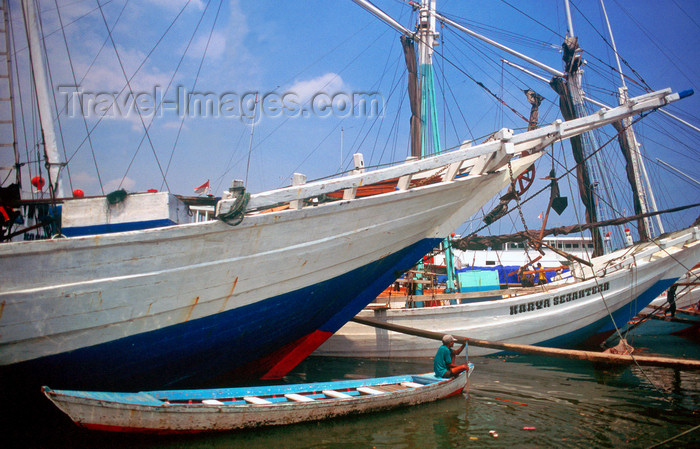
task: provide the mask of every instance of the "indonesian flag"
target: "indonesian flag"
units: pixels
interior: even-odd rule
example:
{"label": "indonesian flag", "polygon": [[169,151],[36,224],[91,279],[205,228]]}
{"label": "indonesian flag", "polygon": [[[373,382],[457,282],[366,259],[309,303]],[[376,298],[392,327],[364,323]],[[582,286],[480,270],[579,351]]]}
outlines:
{"label": "indonesian flag", "polygon": [[209,181],[208,179],[205,183],[193,189],[196,194],[201,194],[206,193],[209,189]]}

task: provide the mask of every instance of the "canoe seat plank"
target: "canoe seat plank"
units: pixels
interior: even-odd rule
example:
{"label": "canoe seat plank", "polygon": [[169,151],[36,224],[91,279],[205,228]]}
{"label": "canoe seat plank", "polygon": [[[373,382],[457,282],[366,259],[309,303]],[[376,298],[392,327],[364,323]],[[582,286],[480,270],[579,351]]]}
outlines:
{"label": "canoe seat plank", "polygon": [[288,399],[293,401],[302,402],[312,402],[315,400],[309,397],[294,393],[290,393],[283,395]]}
{"label": "canoe seat plank", "polygon": [[400,385],[401,384],[388,384],[384,385],[377,385],[370,387],[373,389],[377,390],[381,392],[391,392],[403,390],[408,388],[408,387]]}
{"label": "canoe seat plank", "polygon": [[260,398],[253,396],[247,396],[243,398],[246,402],[253,404],[263,405],[264,404],[271,404],[271,402],[265,399]]}
{"label": "canoe seat plank", "polygon": [[405,387],[412,388],[418,388],[423,386],[424,385],[414,382],[402,382],[401,385]]}
{"label": "canoe seat plank", "polygon": [[358,391],[362,393],[368,394],[369,395],[382,394],[385,392],[369,387],[358,387],[357,390]]}
{"label": "canoe seat plank", "polygon": [[209,405],[224,405],[224,403],[218,400],[214,399],[204,399],[206,400],[202,400],[202,404]]}
{"label": "canoe seat plank", "polygon": [[325,396],[330,397],[342,399],[347,398],[352,398],[352,396],[338,391],[332,390],[325,390],[321,392],[325,395]]}

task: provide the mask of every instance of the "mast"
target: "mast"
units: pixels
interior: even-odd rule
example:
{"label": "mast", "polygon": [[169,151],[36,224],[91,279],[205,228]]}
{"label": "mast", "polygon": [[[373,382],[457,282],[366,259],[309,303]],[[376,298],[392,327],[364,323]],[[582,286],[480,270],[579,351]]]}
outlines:
{"label": "mast", "polygon": [[[367,0],[352,0],[357,4],[385,22],[402,34],[401,41],[408,72],[408,89],[411,112],[411,125],[410,132],[412,157],[424,157],[428,155],[431,145],[434,154],[439,154],[441,150],[434,83],[434,74],[432,62],[433,48],[437,43],[436,39],[439,35],[436,30],[436,16],[441,17],[435,12],[436,6],[436,0],[421,0],[417,27],[417,31],[413,33],[404,27],[380,9]],[[446,292],[455,292],[455,288],[452,249],[449,237],[443,241],[448,279]],[[414,41],[418,42],[418,68],[416,68],[416,59]],[[418,272],[422,270],[423,259],[417,264]],[[418,283],[417,290],[422,290],[422,284]]]}
{"label": "mast", "polygon": [[[438,44],[437,39],[439,35],[436,28],[436,0],[422,0],[419,12],[417,36],[419,46],[420,90],[421,153],[422,157],[430,155],[430,145],[433,153],[438,155],[441,151],[434,81],[433,58],[434,46]],[[456,287],[452,246],[450,235],[443,240],[443,249],[445,257],[445,263],[447,278],[446,293],[456,292]]]}
{"label": "mast", "polygon": [[0,101],[8,103],[9,117],[5,120],[0,121],[3,126],[8,125],[12,128],[9,136],[12,142],[5,141],[0,143],[0,147],[12,147],[15,161],[15,182],[17,186],[21,186],[21,179],[20,158],[17,145],[16,131],[13,90],[12,63],[10,36],[9,1],[3,0],[0,6],[2,9],[4,27],[2,31],[4,35],[5,43],[4,53],[6,60],[6,64],[7,70],[6,74],[0,75],[0,78],[6,78],[8,89],[6,98],[1,98]]}
{"label": "mast", "polygon": [[[644,214],[650,211],[656,211],[657,207],[644,162],[640,152],[640,145],[637,141],[634,131],[631,125],[633,119],[627,118],[622,121],[624,128],[624,133],[626,140],[623,145],[623,151],[631,166],[632,174],[630,181],[633,191],[636,214]],[[603,0],[600,0],[601,7],[607,26],[621,81],[621,86],[618,90],[619,92],[618,103],[621,105],[627,102],[629,97],[611,26]],[[652,223],[651,218],[647,217],[640,221],[638,226],[641,240],[649,240],[654,237],[652,230]],[[660,215],[655,216],[660,235],[664,233]]]}
{"label": "mast", "polygon": [[[553,75],[550,85],[560,96],[560,108],[565,120],[570,120],[584,115],[583,96],[580,86],[580,79],[582,74],[579,70],[581,59],[576,38],[568,37],[563,47],[565,57],[568,61],[564,72],[557,70],[482,35],[441,15],[437,14],[437,18],[462,31],[499,49],[528,62]],[[586,164],[584,153],[584,141],[579,135],[570,140],[577,166],[577,177],[579,181],[579,193],[586,210],[586,223],[594,223],[598,221],[598,216],[592,186],[597,185],[596,180],[591,180],[590,170]],[[602,238],[598,229],[591,229],[594,245],[594,255],[602,254],[603,250]],[[569,30],[573,29],[569,12],[568,16]],[[576,91],[575,96],[569,93]],[[592,134],[588,139],[593,139]]]}
{"label": "mast", "polygon": [[365,0],[352,0],[357,4],[383,21],[396,30],[401,34],[401,41],[408,73],[408,85],[409,101],[411,110],[410,127],[410,135],[411,157],[421,158],[421,102],[420,83],[418,77],[418,70],[416,66],[416,58],[414,42],[414,33],[399,23],[390,16],[369,1]]}
{"label": "mast", "polygon": [[570,36],[575,36],[575,31],[574,33],[572,18],[569,1],[565,0],[565,6],[567,21],[568,30],[570,34]]}
{"label": "mast", "polygon": [[416,59],[414,40],[406,35],[401,35],[401,41],[407,68],[408,80],[408,89],[409,103],[411,111],[410,124],[410,150],[411,157],[420,158],[422,153],[421,146],[421,96]]}
{"label": "mast", "polygon": [[[569,33],[563,46],[566,62],[566,73],[559,71],[480,34],[436,13],[438,19],[484,42],[521,59],[555,76],[551,81],[508,61],[502,61],[523,71],[544,82],[548,82],[560,96],[560,107],[566,120],[578,117],[585,113],[582,100],[591,102],[607,109],[611,107],[585,97],[581,88],[580,51],[574,32],[569,2],[565,1]],[[584,153],[585,145],[597,147],[594,135],[589,133],[586,140],[579,136],[572,139],[572,148],[577,164],[577,173],[580,195],[586,209],[586,218],[589,223],[598,221],[598,211],[592,189],[599,184],[595,177],[592,164],[586,165]],[[641,195],[634,193],[635,185],[641,185],[642,181],[633,181],[632,170],[628,170],[635,204],[642,195],[645,200],[645,210],[657,210],[655,201],[643,160],[638,151],[638,144],[631,128],[620,123],[618,130],[627,129],[636,158],[631,158],[640,169],[634,171],[640,174],[646,185],[646,189],[640,189]],[[592,231],[596,248],[602,248],[602,241],[597,229]],[[699,132],[699,129],[662,109],[658,110]],[[639,221],[640,237],[645,238],[647,234],[646,229],[652,226],[645,226],[645,221]],[[619,104],[624,104],[628,98],[622,77],[624,91],[620,91]],[[660,234],[664,232],[660,218],[657,214],[656,219]],[[615,48],[619,71],[622,78],[619,59]],[[645,220],[651,225],[651,219],[645,216]],[[621,133],[620,140],[625,139],[625,133]],[[597,162],[599,169],[603,173],[601,163]],[[636,208],[638,215],[642,214],[641,209]],[[631,123],[631,119],[627,119],[626,124]],[[598,159],[595,153],[592,159]]]}
{"label": "mast", "polygon": [[[440,133],[438,123],[437,108],[435,90],[435,72],[433,68],[433,49],[438,43],[439,34],[436,25],[436,0],[422,0],[418,18],[418,50],[421,78],[421,107],[420,111],[421,121],[421,152],[424,158],[430,153],[429,148],[432,143],[433,154],[438,154],[443,150],[440,141]],[[448,236],[443,240],[442,245],[445,256],[445,270],[447,274],[447,283],[445,293],[453,293],[458,289],[455,281],[454,258],[450,236]]]}
{"label": "mast", "polygon": [[22,0],[22,5],[28,42],[33,80],[37,95],[37,101],[46,161],[49,175],[49,187],[52,197],[63,196],[62,189],[59,179],[59,175],[61,164],[57,148],[49,95],[49,86],[46,69],[44,62],[44,51],[40,34],[38,17],[34,0]]}
{"label": "mast", "polygon": [[436,23],[434,12],[436,0],[422,0],[419,15],[417,35],[418,37],[421,97],[421,129],[422,157],[428,156],[430,145],[435,154],[439,154],[441,147],[438,126],[436,100],[434,85],[434,75],[432,59],[433,51],[438,34],[435,27]]}
{"label": "mast", "polygon": [[[566,120],[585,116],[585,108],[583,102],[584,96],[581,81],[583,73],[581,66],[583,62],[578,44],[578,40],[573,31],[569,2],[565,0],[567,19],[569,30],[562,46],[564,56],[566,79],[554,78],[551,83],[553,88],[560,96],[560,108]],[[595,137],[590,131],[570,141],[575,161],[580,196],[586,210],[586,222],[590,224],[599,221],[598,209],[596,205],[594,188],[600,185],[588,156],[593,152],[591,147],[595,147]],[[591,230],[594,248],[592,256],[595,257],[603,254],[604,248],[600,230],[594,226]],[[598,158],[594,154],[594,159]]]}

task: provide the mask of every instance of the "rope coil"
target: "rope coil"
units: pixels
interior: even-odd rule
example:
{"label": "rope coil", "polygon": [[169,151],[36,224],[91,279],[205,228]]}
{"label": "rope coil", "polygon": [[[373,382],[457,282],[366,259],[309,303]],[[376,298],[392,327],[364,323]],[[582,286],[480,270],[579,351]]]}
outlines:
{"label": "rope coil", "polygon": [[231,226],[236,226],[242,222],[245,216],[246,208],[250,198],[250,194],[248,192],[244,192],[239,196],[237,197],[230,211],[224,214],[220,214],[218,217],[225,223]]}

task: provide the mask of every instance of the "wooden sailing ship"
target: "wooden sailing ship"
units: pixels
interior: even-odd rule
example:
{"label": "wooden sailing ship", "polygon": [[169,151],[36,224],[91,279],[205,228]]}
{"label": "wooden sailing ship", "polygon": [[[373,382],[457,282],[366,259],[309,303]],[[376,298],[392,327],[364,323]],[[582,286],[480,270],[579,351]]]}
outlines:
{"label": "wooden sailing ship", "polygon": [[[50,239],[4,242],[0,247],[0,367],[4,378],[63,387],[102,388],[118,386],[159,387],[226,374],[242,378],[281,378],[348,321],[403,272],[535,162],[551,143],[678,101],[682,96],[667,89],[635,97],[621,106],[565,122],[559,121],[521,134],[505,127],[480,145],[469,141],[452,150],[382,168],[359,167],[349,174],[307,183],[301,174],[287,187],[252,194],[235,179],[221,197],[208,199],[200,208],[169,192],[115,193],[93,198],[67,198],[60,195],[61,161],[51,136],[53,127],[47,78],[34,79],[44,139],[41,143],[50,197],[42,203],[49,212],[39,226],[48,228]],[[35,0],[23,0],[23,13],[27,18],[33,70],[39,75],[46,56],[37,24]],[[3,192],[2,207],[16,215],[37,201],[18,198],[16,185]],[[396,180],[394,189],[362,197],[361,187]],[[16,220],[3,221],[3,236],[18,235]],[[342,192],[342,199],[325,201],[327,193]],[[328,254],[342,254],[334,263],[328,263]],[[204,221],[193,218],[204,209]],[[416,183],[416,179],[431,179],[429,184]]]}
{"label": "wooden sailing ship", "polygon": [[[591,186],[593,177],[587,160],[592,149],[586,150],[586,140],[579,136],[572,141],[582,203],[586,209],[586,228],[592,231],[590,258],[567,256],[572,261],[558,268],[566,273],[554,282],[540,283],[536,287],[499,289],[474,293],[461,293],[448,278],[444,293],[385,297],[381,297],[359,314],[358,318],[372,318],[379,322],[494,341],[567,347],[601,343],[671,285],[700,259],[698,226],[653,238],[645,225],[652,215],[642,199],[640,180],[633,184],[636,216],[642,243],[605,253]],[[432,352],[429,343],[415,337],[351,322],[347,324],[316,351],[316,355],[356,357],[430,357]],[[574,119],[582,109],[583,96],[580,88],[582,59],[576,38],[568,35],[563,45],[565,68],[564,72],[546,67],[478,34],[432,10],[434,3],[422,2],[424,9],[446,23],[543,68],[554,75],[550,83],[560,98],[562,114],[567,120]],[[550,208],[558,209],[559,191],[553,171],[548,177],[552,192],[541,231],[524,231],[519,237],[541,253]],[[639,159],[630,129],[630,121],[615,124],[619,136],[627,145],[624,152],[631,167]],[[512,179],[512,187],[495,210],[484,219],[488,225],[504,212],[509,201],[517,200],[523,192],[514,192],[516,179]],[[450,247],[466,247],[468,238],[447,243],[444,259],[447,273],[452,274]],[[526,268],[522,275],[538,277],[549,269]],[[489,247],[490,236],[469,236]],[[477,348],[472,355],[491,354],[494,350]],[[534,266],[543,256],[538,256],[524,265]],[[537,125],[537,119],[531,115],[530,125]],[[560,254],[564,251],[547,246]],[[379,18],[389,21],[374,10]],[[620,101],[625,101],[624,91]]]}

